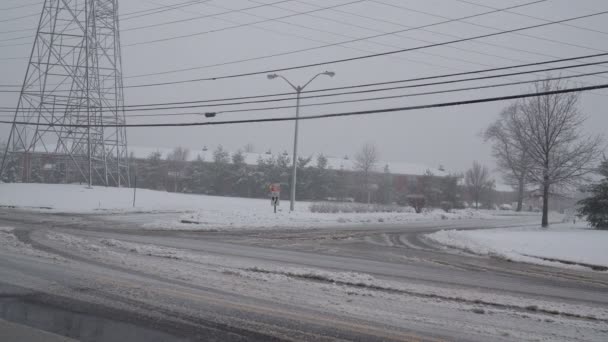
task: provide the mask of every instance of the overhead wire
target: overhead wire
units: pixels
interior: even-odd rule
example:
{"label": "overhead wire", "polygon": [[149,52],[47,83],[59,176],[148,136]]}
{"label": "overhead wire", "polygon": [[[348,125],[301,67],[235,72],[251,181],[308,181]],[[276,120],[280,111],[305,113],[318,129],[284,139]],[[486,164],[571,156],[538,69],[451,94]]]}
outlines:
{"label": "overhead wire", "polygon": [[[405,94],[393,95],[368,98],[360,98],[349,100],[332,101],[306,104],[301,104],[300,107],[311,107],[353,103],[404,98],[442,94],[466,91],[486,89],[536,83],[536,82],[551,81],[569,79],[583,77],[598,74],[607,74],[608,71],[600,71],[598,72],[566,76],[553,77],[535,80],[521,81],[470,87],[433,91]],[[266,111],[282,109],[289,109],[297,107],[291,104],[286,106],[279,106],[255,108],[236,109],[215,111],[213,113],[217,115],[221,114]],[[179,116],[190,116],[194,115],[199,116],[206,114],[201,112],[190,112],[186,113],[181,112],[177,113],[132,114],[126,115],[126,118],[143,117],[156,117]]]}
{"label": "overhead wire", "polygon": [[[153,15],[170,11],[179,9],[190,6],[202,4],[211,0],[192,0],[181,3],[174,4],[168,5],[164,5],[150,9],[144,10],[139,10],[125,13],[120,16],[121,23],[122,22],[143,17]],[[19,30],[4,31],[0,31],[0,34],[12,33],[21,32],[30,32],[36,29],[17,29]],[[32,35],[15,38],[9,40],[27,39],[36,38]],[[22,44],[2,45],[2,47],[6,47],[28,45],[25,43]],[[65,32],[72,32],[74,30],[69,30]],[[10,41],[8,40],[0,40],[0,42],[5,41]],[[40,13],[37,13],[36,16],[40,16]]]}
{"label": "overhead wire", "polygon": [[[490,46],[512,51],[521,52],[537,56],[556,58],[560,57],[553,55],[516,47],[480,40],[477,41],[470,41],[474,44]],[[340,9],[332,9],[331,11],[345,14],[374,21],[398,26],[406,28],[411,28],[411,26],[405,25],[403,23],[389,20],[351,12]],[[456,46],[446,46],[446,48],[454,49],[506,60],[517,62],[526,62],[523,60],[496,54],[491,54],[486,51],[479,51]],[[462,36],[423,28],[419,30],[436,35],[439,35],[458,39],[462,38]],[[328,19],[318,15],[315,15],[316,17],[335,21],[347,25],[379,32],[383,32],[365,26],[349,23],[342,21],[338,21],[334,19]],[[412,37],[399,34],[395,34],[395,36],[417,41],[432,43],[427,40]],[[313,6],[317,5],[300,0],[296,0],[297,2]],[[566,24],[562,22],[556,24],[561,25]]]}
{"label": "overhead wire", "polygon": [[[452,93],[475,90],[487,89],[534,83],[539,82],[569,79],[583,77],[595,74],[606,74],[608,71],[601,71],[599,72],[559,77],[553,77],[536,80],[521,81],[470,87],[459,88],[443,90],[404,94],[365,98],[359,98],[350,100],[330,101],[306,104],[302,104],[298,107],[312,107],[354,103],[405,98],[433,95]],[[269,111],[283,109],[291,109],[297,107],[294,105],[287,105],[285,106],[278,106],[255,108],[236,109],[215,111],[211,112],[215,115],[235,113],[247,113],[259,111]],[[202,112],[179,112],[177,113],[165,113],[143,114],[130,114],[125,116],[126,118],[147,117],[197,116],[201,116],[207,114]],[[0,114],[0,117],[14,117],[14,115]]]}
{"label": "overhead wire", "polygon": [[[560,25],[590,32],[599,33],[604,35],[608,35],[608,32],[572,24],[562,23]],[[544,22],[550,21],[544,18],[523,13],[516,12],[508,10],[503,12],[507,13],[536,20],[546,21]],[[495,7],[471,1],[465,0],[451,0],[456,2],[464,3],[479,7],[488,8],[495,8]]]}
{"label": "overhead wire", "polygon": [[[354,61],[407,52],[442,46],[496,36],[504,34],[542,27],[562,22],[572,21],[595,16],[607,14],[608,11],[602,11],[581,16],[573,17],[552,22],[522,27],[486,34],[468,37],[454,40],[419,46],[353,57],[342,58],[333,60],[279,68],[225,75],[210,77],[197,78],[184,80],[152,83],[131,85],[125,86],[125,88],[135,88],[161,86],[217,80],[251,76],[275,72],[293,70]],[[316,50],[324,47],[353,42],[371,38],[371,36],[350,41],[338,43],[286,52],[262,57],[257,57],[236,61],[218,63],[212,66],[222,66],[248,61],[280,56],[307,51]],[[390,34],[390,33],[373,36],[372,37],[382,36]]]}
{"label": "overhead wire", "polygon": [[[232,29],[245,27],[270,21],[274,19],[268,19],[250,23],[242,24],[198,32],[155,39],[143,41],[136,42],[122,45],[124,47],[128,47],[152,44],[162,42],[175,40],[177,39],[190,38],[208,34],[220,32]],[[278,19],[282,19],[295,16],[302,15],[305,13],[309,13],[316,12],[349,5],[366,1],[369,0],[354,0],[349,2],[324,7],[317,9],[311,10],[307,12],[301,12],[297,14],[292,14],[279,17]]]}
{"label": "overhead wire", "polygon": [[282,117],[271,117],[252,119],[195,122],[161,123],[119,124],[67,124],[45,123],[21,121],[11,121],[1,120],[0,124],[5,124],[31,126],[56,127],[87,128],[99,127],[112,128],[120,128],[184,127],[224,125],[292,121],[298,121],[333,118],[352,116],[359,116],[395,112],[403,112],[407,111],[450,107],[493,102],[552,95],[593,90],[604,89],[608,88],[608,84],[601,84],[592,86],[569,88],[546,91],[503,96],[480,98],[475,99],[436,103],[421,105],[374,109],[368,110],[343,112],[301,116],[296,118],[292,116]]}
{"label": "overhead wire", "polygon": [[[517,32],[512,34],[521,36],[538,40],[550,42],[558,44],[590,50],[600,52],[606,52],[606,50],[599,49],[592,47],[577,44],[553,39],[544,37],[540,37],[533,35]],[[397,5],[379,0],[368,0],[374,3],[381,4],[395,8],[405,10],[410,12],[419,13],[438,18],[450,20],[452,18],[425,11],[417,10],[401,5]],[[460,20],[458,21],[468,25],[484,28],[488,29],[500,31],[501,29],[487,25],[471,22],[464,20]],[[551,21],[548,20],[543,20],[546,23]]]}
{"label": "overhead wire", "polygon": [[39,6],[43,3],[39,2],[35,2],[37,3],[32,3],[19,5],[11,7],[0,8],[0,11],[6,11],[23,8],[28,7]]}
{"label": "overhead wire", "polygon": [[[275,18],[268,18],[248,12],[243,12],[247,15],[258,18],[269,19],[287,25],[306,29],[352,39],[356,37],[312,27]],[[168,74],[196,70],[206,68],[210,66],[199,66],[197,67],[192,67],[142,74],[138,75],[124,76],[124,79],[138,78]],[[279,34],[292,36],[324,44],[328,44],[328,42],[323,41],[289,33],[256,26],[250,23],[254,28]],[[451,60],[458,60],[462,62],[485,66],[491,65],[476,62],[452,56],[449,57],[425,51],[419,53],[438,57]],[[462,70],[454,67],[434,64],[424,61],[415,60],[410,58],[398,57],[399,59],[403,59],[413,63],[443,68],[447,69]],[[372,41],[367,43],[394,48],[401,48],[400,46]],[[368,50],[349,46],[336,45],[343,48],[370,53],[373,52]],[[306,13],[303,15],[320,18],[326,20],[326,18],[310,13]],[[227,8],[214,4],[204,4],[208,6],[225,9]],[[216,19],[236,23],[236,22],[222,18],[213,17]],[[269,4],[270,6],[286,10],[284,8]],[[301,13],[293,10],[289,10],[290,12]],[[259,3],[259,2],[249,0],[250,2]]]}
{"label": "overhead wire", "polygon": [[[471,41],[472,44],[489,46],[539,56],[553,58],[559,58],[558,56],[550,54],[507,45],[481,40]],[[382,18],[378,18],[358,13],[354,13],[343,9],[332,9],[331,11],[374,21],[398,26],[407,28],[412,27],[399,22],[393,21]],[[520,63],[525,62],[525,60],[506,56],[501,54],[493,54],[486,51],[480,51],[473,49],[468,49],[461,46],[446,46],[446,48],[478,54],[495,58],[507,60]],[[327,20],[331,20],[346,25],[378,32],[383,32],[364,26],[337,20],[333,18],[329,19],[317,14],[315,17]],[[429,33],[458,39],[463,37],[457,35],[429,29],[419,29]],[[433,43],[425,40],[400,34],[396,34],[395,36],[417,41]],[[301,0],[296,0],[297,2],[313,6],[318,5]],[[599,93],[591,92],[591,94],[605,97],[606,95]],[[606,79],[606,77],[597,75],[598,78]],[[497,9],[499,8],[485,6],[486,8]],[[568,25],[562,22],[557,25]],[[503,12],[515,13],[508,10]],[[545,23],[551,21],[544,19]],[[253,0],[247,0],[253,2]],[[571,72],[576,73],[576,71]]]}
{"label": "overhead wire", "polygon": [[211,14],[200,15],[196,17],[184,19],[168,21],[166,22],[152,24],[139,26],[124,29],[121,31],[126,32],[144,29],[151,28],[155,28],[173,24],[188,22],[212,17],[246,11],[259,8],[270,6],[281,3],[290,2],[295,0],[281,0],[270,3],[266,3],[254,6],[230,10],[223,12]]}
{"label": "overhead wire", "polygon": [[[303,94],[349,89],[353,89],[376,86],[402,83],[418,81],[422,81],[459,76],[463,76],[507,70],[565,62],[576,61],[583,59],[589,59],[608,56],[608,53],[600,53],[598,54],[584,55],[572,57],[540,61],[521,64],[497,67],[445,74],[417,77],[397,80],[366,83],[346,86],[334,87],[329,87],[302,91]],[[194,103],[222,102],[227,101],[260,98],[272,97],[288,95],[292,95],[294,92],[286,92],[284,93],[267,94],[215,99],[210,99],[191,101],[186,101],[163,103],[144,104],[124,105],[125,108],[133,107],[152,106],[180,104],[185,103],[189,104]],[[19,90],[12,92],[22,92]]]}
{"label": "overhead wire", "polygon": [[[526,71],[522,71],[504,74],[492,75],[487,75],[469,78],[417,84],[402,86],[396,86],[385,88],[379,88],[326,94],[306,96],[300,96],[300,99],[309,99],[340,96],[369,93],[433,86],[483,80],[535,73],[569,69],[587,66],[606,64],[608,60],[586,63]],[[247,104],[254,104],[295,100],[292,93],[285,93],[291,97],[285,98],[277,98],[265,100],[256,100],[226,103],[210,103],[202,104],[190,101],[188,102],[177,102],[161,104],[155,104],[155,108],[150,105],[128,106],[123,106],[119,109],[126,112],[135,111],[151,111],[213,107],[231,106]],[[550,79],[564,79],[602,74],[608,73],[606,72],[597,72],[571,76],[563,76]],[[538,80],[512,82],[504,85],[511,85],[531,83],[537,82]],[[0,112],[15,112],[15,108],[0,108]],[[399,81],[385,82],[382,84],[390,84],[406,82],[410,80],[401,80]],[[487,88],[486,86],[466,88],[469,90]],[[57,108],[62,108],[63,104],[52,103]],[[419,79],[431,79],[434,77],[418,78]],[[68,109],[74,106],[68,105]],[[360,85],[350,87],[360,87]],[[104,110],[107,111],[115,111],[113,110]],[[362,85],[367,87],[369,85]],[[97,109],[98,112],[102,110]]]}
{"label": "overhead wire", "polygon": [[[255,29],[286,36],[299,38],[317,43],[328,44],[329,42],[316,39],[305,36],[292,33],[286,30],[277,30],[262,26],[252,25],[251,27]],[[283,20],[275,19],[274,21],[287,25],[314,31],[352,39],[355,37],[322,29]],[[391,58],[402,60],[417,64],[424,65],[446,69],[457,70],[462,70],[464,69],[422,61],[401,56],[388,56]],[[196,68],[187,68],[180,71],[165,71],[157,72],[141,75],[123,76],[124,79],[128,79],[173,73],[197,69]],[[339,45],[340,48],[369,53],[374,53],[370,50],[351,46]],[[487,64],[479,63],[451,56],[451,60],[458,60],[467,63],[488,66]],[[233,24],[242,24],[236,21],[214,16],[213,19],[224,21]],[[368,42],[382,46],[396,48],[400,48],[399,46],[377,42]],[[269,18],[248,12],[244,12],[244,14],[258,18],[269,19]],[[207,6],[223,9],[228,9],[228,8],[215,4],[206,3]],[[436,55],[428,52],[420,52],[421,54],[432,55]],[[441,58],[450,59],[450,57],[444,56]],[[181,12],[192,13],[184,10]]]}

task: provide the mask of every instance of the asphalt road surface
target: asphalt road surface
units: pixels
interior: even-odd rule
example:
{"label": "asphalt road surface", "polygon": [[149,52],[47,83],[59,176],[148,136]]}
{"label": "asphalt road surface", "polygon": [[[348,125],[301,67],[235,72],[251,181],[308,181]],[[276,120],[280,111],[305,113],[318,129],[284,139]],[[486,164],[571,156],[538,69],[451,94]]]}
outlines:
{"label": "asphalt road surface", "polygon": [[272,230],[190,231],[164,231],[147,229],[144,225],[154,214],[139,213],[118,215],[68,215],[0,209],[0,227],[12,227],[0,234],[0,318],[83,341],[447,341],[608,341],[608,273],[581,268],[560,268],[511,262],[500,258],[474,255],[429,243],[423,235],[442,229],[479,229],[497,227],[516,227],[535,223],[536,218],[520,217],[504,220],[468,220],[341,228]]}

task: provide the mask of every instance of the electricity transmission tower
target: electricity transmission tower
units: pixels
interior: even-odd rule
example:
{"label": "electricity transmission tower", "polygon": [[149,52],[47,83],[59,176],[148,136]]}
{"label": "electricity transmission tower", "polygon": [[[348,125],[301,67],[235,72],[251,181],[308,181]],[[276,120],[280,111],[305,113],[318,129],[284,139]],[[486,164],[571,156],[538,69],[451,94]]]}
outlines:
{"label": "electricity transmission tower", "polygon": [[[10,171],[24,182],[38,181],[40,173],[53,174],[57,182],[85,182],[91,185],[95,184],[119,186],[129,186],[126,128],[113,126],[125,124],[118,11],[118,0],[45,0],[8,141],[0,169],[0,176]],[[73,127],[52,125],[78,125]]]}

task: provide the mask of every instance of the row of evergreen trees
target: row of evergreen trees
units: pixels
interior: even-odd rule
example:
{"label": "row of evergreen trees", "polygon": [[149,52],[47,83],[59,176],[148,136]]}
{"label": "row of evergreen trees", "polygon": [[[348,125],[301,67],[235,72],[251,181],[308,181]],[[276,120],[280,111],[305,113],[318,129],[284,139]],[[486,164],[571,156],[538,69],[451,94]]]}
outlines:
{"label": "row of evergreen trees", "polygon": [[[240,151],[231,155],[220,146],[213,153],[212,160],[204,160],[199,156],[193,161],[188,161],[187,151],[177,148],[164,159],[160,152],[154,152],[145,159],[132,159],[132,175],[133,179],[137,178],[137,187],[168,191],[216,195],[263,198],[268,196],[269,185],[273,183],[281,183],[282,197],[287,197],[291,172],[291,162],[288,156],[284,154],[270,155],[265,158],[259,157],[256,165],[248,165],[245,160],[245,154]],[[343,199],[349,195],[347,188],[347,180],[350,176],[341,170],[329,170],[326,156],[319,155],[313,163],[312,157],[298,159],[298,174],[297,193],[299,199],[314,200],[321,200],[331,197]]]}
{"label": "row of evergreen trees", "polygon": [[[287,199],[290,193],[291,161],[287,154],[264,155],[259,157],[254,165],[245,161],[246,154],[240,151],[231,154],[220,146],[213,151],[211,160],[203,160],[199,155],[193,162],[189,156],[189,150],[180,147],[176,148],[165,157],[159,152],[153,152],[145,159],[138,159],[131,155],[130,170],[131,184],[141,188],[175,192],[258,198],[268,198],[270,184],[275,183],[281,184],[283,199]],[[298,158],[297,199],[315,201],[329,200],[368,202],[386,204],[397,203],[401,205],[411,205],[414,199],[417,207],[462,208],[468,196],[466,189],[458,184],[458,176],[438,177],[429,172],[420,176],[393,175],[387,164],[383,168],[373,167],[376,171],[366,175],[361,171],[356,171],[329,168],[327,157],[321,154],[315,157],[302,157]],[[69,174],[65,171],[65,161],[33,159],[31,163],[31,176],[29,180],[19,180],[19,174],[14,167],[9,167],[1,180],[7,182],[24,181],[46,183],[76,183],[79,175],[73,172]],[[493,203],[492,195],[488,194],[483,207],[491,207]],[[43,165],[53,165],[51,169],[45,169]]]}
{"label": "row of evergreen trees", "polygon": [[[281,183],[282,198],[287,199],[290,191],[291,161],[287,154],[266,155],[257,159],[256,166],[246,163],[246,155],[240,151],[231,155],[220,146],[213,153],[211,160],[204,160],[199,156],[193,161],[189,161],[187,150],[177,148],[164,159],[160,152],[154,152],[145,159],[132,159],[132,179],[137,178],[137,187],[168,191],[214,195],[264,198],[268,196],[269,185],[273,183]],[[390,168],[386,165],[381,172],[376,172],[371,175],[371,202],[385,204],[394,203],[408,205],[413,194],[424,197],[424,206],[450,208],[462,207],[466,195],[463,188],[458,185],[458,177],[438,177],[429,172],[421,176],[398,176],[391,174]],[[296,191],[298,200],[351,200],[366,202],[370,191],[365,185],[362,172],[356,172],[329,168],[328,160],[323,154],[315,157],[300,157],[297,162],[298,174]]]}

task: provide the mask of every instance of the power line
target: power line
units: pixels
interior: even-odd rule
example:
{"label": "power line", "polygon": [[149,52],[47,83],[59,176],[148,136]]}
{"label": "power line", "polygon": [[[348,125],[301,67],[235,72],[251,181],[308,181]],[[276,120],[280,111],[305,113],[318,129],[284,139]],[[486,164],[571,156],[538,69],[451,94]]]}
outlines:
{"label": "power line", "polygon": [[172,24],[181,23],[212,17],[218,16],[220,15],[229,14],[237,12],[241,12],[268,6],[272,6],[276,4],[294,1],[295,0],[283,0],[255,6],[238,9],[230,10],[223,12],[213,14],[203,15],[191,18],[179,20],[175,20],[161,23],[140,26],[123,29],[123,32],[127,32],[142,29],[159,27]]}
{"label": "power line", "polygon": [[608,84],[601,84],[592,86],[561,89],[557,90],[496,97],[483,98],[468,100],[449,102],[445,102],[423,105],[377,109],[361,111],[355,111],[314,115],[302,116],[298,118],[292,117],[261,118],[257,119],[230,120],[224,121],[189,122],[171,123],[153,123],[131,124],[109,124],[105,125],[97,124],[60,124],[48,123],[0,121],[0,124],[27,125],[32,126],[55,127],[87,128],[98,127],[112,128],[117,127],[133,128],[138,127],[142,128],[146,127],[150,128],[155,127],[187,127],[200,126],[223,125],[253,123],[276,122],[287,121],[306,120],[368,115],[395,112],[458,106],[492,102],[512,100],[526,98],[595,90],[608,88]]}
{"label": "power line", "polygon": [[[437,79],[478,74],[544,65],[586,59],[608,56],[608,53],[595,54],[557,59],[507,66],[483,69],[456,73],[435,75],[389,81],[377,82],[335,87],[331,87],[304,91],[303,94],[362,88],[420,81],[427,81]],[[207,103],[256,99],[283,96],[293,95],[292,91],[283,93],[255,95],[215,99],[159,103],[126,105],[123,108],[147,107],[184,104]],[[562,70],[566,68],[573,68],[605,63],[601,61],[551,68],[539,69],[545,72],[547,71]],[[452,81],[446,81],[430,84],[433,85],[455,83]],[[491,77],[505,77],[513,74],[502,74],[500,75],[491,75]],[[539,72],[539,70],[533,70],[524,72],[518,74]],[[477,80],[478,78],[469,78],[461,81]],[[15,92],[19,93],[21,91],[3,91],[6,92]],[[284,100],[293,100],[292,96],[290,98]]]}
{"label": "power line", "polygon": [[[300,107],[311,107],[351,103],[377,101],[382,100],[393,99],[431,95],[450,93],[465,91],[485,89],[535,83],[541,81],[559,80],[582,77],[599,74],[606,74],[608,71],[598,72],[571,76],[550,78],[528,81],[522,81],[505,83],[474,87],[459,88],[446,90],[395,95],[369,98],[364,98],[351,100],[333,101],[300,105]],[[224,110],[213,112],[217,114],[240,113],[245,112],[264,111],[295,108],[297,106],[289,105],[287,106],[280,106],[256,108],[252,108],[229,110]],[[136,117],[151,117],[203,115],[205,113],[197,112],[191,112],[189,113],[172,113],[150,114],[136,114],[128,115],[127,118]]]}
{"label": "power line", "polygon": [[[603,71],[599,72],[589,73],[568,76],[547,78],[543,79],[525,81],[521,81],[481,86],[460,88],[436,91],[424,92],[408,94],[403,94],[387,96],[368,98],[364,98],[349,100],[333,101],[308,104],[301,104],[300,107],[310,107],[352,103],[363,102],[412,97],[450,93],[474,90],[488,89],[493,88],[535,83],[538,82],[560,80],[583,77],[600,74],[607,74],[608,71]],[[214,114],[222,114],[248,112],[296,108],[293,104],[287,106],[280,106],[256,108],[252,108],[228,110],[215,111]],[[204,115],[204,113],[198,112],[191,112],[187,113],[134,114],[127,115],[127,118],[140,117],[153,117],[197,115]]]}
{"label": "power line", "polygon": [[[606,50],[597,49],[595,48],[572,43],[561,41],[543,37],[539,37],[532,35],[521,33],[514,33],[514,34],[530,38],[564,45],[596,51],[602,52],[606,52]],[[424,11],[417,10],[402,6],[384,2],[379,0],[369,0],[372,2],[412,12],[419,13],[443,19],[451,19],[451,18],[444,16]],[[500,29],[490,26],[461,20],[462,23],[473,26],[494,30],[500,30]],[[548,20],[542,20],[545,22],[551,22]]]}
{"label": "power line", "polygon": [[[353,39],[353,36],[338,33],[282,20],[278,18],[269,18],[246,12],[247,15],[268,20],[279,22],[290,26],[301,27],[306,29]],[[215,65],[209,65],[205,66],[200,66],[176,69],[165,71],[128,76],[122,77],[126,79],[161,75],[188,71],[197,70],[213,67]],[[259,27],[253,26],[260,21],[246,24],[251,25],[255,28],[280,34],[292,36],[324,44],[330,44],[327,42],[318,40],[303,36],[290,34],[286,32],[272,30],[265,27]],[[328,19],[324,17],[310,13],[303,13],[277,6],[273,4],[267,4],[270,6],[295,13],[322,19],[333,22],[348,24],[341,21],[333,19]],[[419,53],[453,60],[457,60],[468,63],[486,66],[490,65],[453,57],[448,57],[438,54],[426,52],[419,52]],[[430,63],[401,57],[400,59],[404,59],[413,63],[421,64],[450,69],[460,70],[460,69],[441,65],[437,65]],[[372,41],[368,42],[382,46],[394,48],[401,48],[400,46]],[[344,48],[371,53],[372,51],[362,49],[343,45],[337,45]],[[213,16],[216,19],[230,22],[234,24],[241,25],[240,23]],[[225,7],[213,4],[206,4],[204,5],[224,9],[228,9]],[[350,25],[378,32],[383,32],[362,26],[349,24]],[[334,8],[331,11],[335,11],[344,12]],[[260,3],[256,1],[248,0],[255,3]],[[318,8],[322,8],[322,6],[315,6]],[[429,42],[417,39],[418,41]],[[501,58],[500,56],[490,56]],[[295,0],[297,3],[302,1]],[[452,47],[458,50],[459,48]]]}
{"label": "power line", "polygon": [[[282,56],[309,51],[356,42],[389,35],[393,35],[405,32],[443,24],[468,18],[476,17],[500,11],[498,10],[491,11],[463,17],[456,19],[448,20],[441,22],[424,25],[416,27],[408,27],[405,29],[389,32],[385,32],[375,35],[352,39],[335,43],[331,43],[309,48],[307,48],[268,55],[238,60],[229,62],[225,62],[203,66],[182,69],[178,70],[180,72],[229,65],[264,59]],[[336,6],[332,7],[318,7],[314,10],[303,12],[297,12],[294,14],[277,18],[263,20],[252,23],[234,26],[234,27],[246,25],[251,25],[263,22],[280,19],[296,15],[310,15],[310,13],[318,12],[322,10],[335,10]],[[546,1],[548,0],[538,0],[514,6],[508,7],[505,9],[511,9],[530,5]],[[150,76],[161,74],[162,73],[149,73],[147,74],[137,75],[137,77]],[[134,86],[126,86],[130,88]],[[163,72],[164,74],[169,72]]]}
{"label": "power line", "polygon": [[[594,29],[589,28],[571,24],[562,23],[560,25],[574,28],[590,32],[598,33],[608,35],[608,32],[600,30]],[[546,22],[550,20],[547,19],[522,13],[515,12],[511,11],[505,11],[503,12],[523,17],[539,20]],[[465,0],[452,0],[459,2],[468,4],[480,7],[495,9],[495,7],[490,6],[483,4]]]}
{"label": "power line", "polygon": [[[195,5],[203,4],[211,0],[197,0],[193,1],[189,1],[170,5],[164,5],[150,9],[144,10],[140,10],[126,13],[121,16],[121,21],[126,21],[142,17],[166,12],[179,9],[190,6]],[[21,32],[31,31],[35,29],[17,29],[19,30],[4,31],[0,32],[0,34],[12,33]],[[31,35],[29,36],[23,36],[11,40],[23,39],[27,39],[36,38]],[[23,44],[4,45],[1,47],[7,47],[27,45],[27,43],[21,43]],[[38,16],[41,14],[37,13],[29,16]],[[71,32],[75,30],[72,29],[65,32]]]}
{"label": "power line", "polygon": [[[526,71],[507,74],[483,76],[472,78],[446,81],[385,88],[364,90],[338,93],[307,96],[301,96],[300,99],[320,98],[338,96],[389,91],[440,85],[465,82],[469,81],[491,79],[495,78],[539,72],[559,70],[572,67],[579,67],[584,65],[577,64],[573,66],[565,66],[540,70]],[[284,98],[265,100],[258,100],[229,103],[177,106],[173,107],[143,108],[138,108],[122,109],[127,112],[132,111],[136,112],[141,111],[150,111],[212,107],[229,106],[248,104],[254,104],[295,100],[291,97],[289,98]],[[367,100],[375,100],[417,96],[446,93],[469,90],[477,90],[505,86],[525,84],[538,82],[538,80],[523,81],[513,82],[496,85],[479,86],[456,89],[457,90],[444,90],[413,94],[398,95],[372,98]],[[607,71],[577,75],[548,78],[543,80],[553,80],[574,78],[608,73]],[[337,104],[366,101],[366,100],[344,100],[324,103],[316,105]],[[220,111],[220,113],[239,112],[260,110],[262,109],[244,110],[240,110],[230,110]],[[588,63],[590,65],[604,64],[608,61]],[[273,109],[290,108],[292,107],[269,107],[268,109]],[[5,110],[0,110],[0,112],[12,112]],[[181,105],[185,103],[177,103]]]}
{"label": "power line", "polygon": [[[306,36],[295,34],[285,30],[277,30],[266,27],[258,26],[251,24],[252,28],[259,30],[270,32],[281,35],[303,39],[317,43],[327,44],[330,42],[311,38]],[[289,26],[298,27],[323,33],[344,37],[351,39],[355,37],[309,26],[278,19],[274,18],[272,20]],[[174,73],[186,71],[195,70],[200,67],[194,67],[150,73],[141,75],[123,76],[124,79],[144,77]],[[405,60],[413,63],[454,70],[463,70],[463,69],[426,62],[400,56],[390,56],[400,60]],[[419,52],[422,54],[442,57],[446,59],[457,60],[472,64],[487,66],[490,65],[457,58],[444,56],[427,52]],[[368,53],[374,53],[371,50],[348,46],[340,45],[341,48]],[[233,24],[240,25],[241,23],[231,20],[214,16],[213,19],[224,21]],[[401,48],[400,46],[376,42],[369,42],[377,45],[394,48]],[[214,4],[204,3],[205,6],[213,7],[226,10],[228,8]],[[271,19],[266,17],[247,12],[243,13],[249,16],[265,19]],[[270,7],[283,8],[272,5]],[[307,15],[315,17],[313,14],[305,14]],[[185,13],[194,13],[180,10]]]}
{"label": "power line", "polygon": [[[540,56],[552,58],[558,58],[560,57],[550,54],[537,52],[511,46],[483,41],[472,41],[472,43],[477,44],[490,46]],[[332,11],[346,14],[357,17],[407,28],[412,27],[403,24],[400,22],[391,21],[383,18],[382,19],[350,12],[339,9],[333,9]],[[485,52],[453,46],[445,46],[448,48],[475,53],[478,54],[511,61],[521,63],[526,61],[520,59],[510,58],[502,55],[492,54]],[[333,20],[342,24],[379,32],[383,32],[368,27],[331,19],[325,18],[316,14],[315,17],[321,18],[327,20]],[[433,34],[459,39],[463,37],[456,35],[437,31],[426,29],[421,29],[421,31],[427,32]],[[420,41],[428,43],[432,43],[432,42],[398,34],[396,36],[412,40]],[[317,6],[316,5],[300,0],[295,0],[298,2],[313,6]],[[560,25],[567,25],[564,23],[557,23]]]}
{"label": "power line", "polygon": [[[483,86],[467,87],[444,90],[395,95],[367,98],[361,98],[350,100],[332,101],[308,104],[301,104],[300,107],[309,107],[353,103],[374,101],[383,100],[403,98],[423,96],[442,94],[475,90],[487,89],[535,83],[538,82],[560,80],[576,78],[608,73],[608,71],[602,71],[600,72],[588,73],[584,74],[559,77],[554,77],[536,80],[509,82],[508,83],[492,84]],[[218,111],[217,114],[232,113],[247,112],[267,110],[272,110],[290,108],[295,108],[295,106],[279,106],[275,107],[256,108],[228,110]],[[142,114],[138,115],[130,115],[127,117],[138,116],[145,116]],[[162,116],[151,114],[155,116]]]}
{"label": "power line", "polygon": [[[300,96],[300,99],[307,99],[328,97],[350,95],[376,92],[397,90],[422,87],[448,84],[464,82],[497,78],[535,73],[552,71],[589,66],[606,64],[608,61],[600,61],[598,62],[594,62],[542,69],[537,70],[516,72],[497,75],[481,76],[472,78],[452,80],[402,86],[398,86],[386,88],[372,89],[353,91],[307,96]],[[125,111],[152,110],[180,109],[185,108],[194,108],[209,107],[228,106],[257,103],[277,102],[282,101],[295,100],[292,96],[291,98],[285,98],[265,100],[246,101],[233,103],[207,104],[203,105],[194,105],[175,107],[151,108],[124,109]]]}
{"label": "power line", "polygon": [[121,20],[130,20],[146,16],[167,12],[180,9],[184,7],[188,7],[190,6],[202,4],[212,0],[195,0],[193,1],[188,1],[176,4],[164,5],[150,9],[146,10],[141,10],[123,14],[121,17]]}
{"label": "power line", "polygon": [[7,19],[0,20],[0,22],[7,22],[14,21],[22,19],[32,17],[41,15],[38,13],[33,13],[35,14],[31,14],[23,16],[15,17]]}
{"label": "power line", "polygon": [[[326,10],[333,8],[340,7],[357,3],[363,2],[369,0],[356,0],[348,2],[320,8],[306,12],[301,12],[297,14],[293,14],[282,16],[278,18],[264,20],[251,23],[236,25],[222,28],[199,32],[182,35],[174,36],[163,38],[144,41],[137,42],[123,45],[125,47],[129,47],[149,44],[168,41],[173,40],[193,37],[213,33],[219,32],[231,29],[244,27],[252,25],[270,21],[278,19],[282,19],[299,15]],[[545,0],[538,0],[541,1],[547,1]]]}
{"label": "power line", "polygon": [[[185,80],[153,83],[125,86],[125,88],[133,88],[159,86],[171,85],[233,78],[251,76],[275,72],[284,71],[307,68],[331,64],[347,62],[372,58],[406,52],[419,50],[480,39],[546,26],[562,22],[566,22],[606,14],[608,11],[603,11],[581,16],[564,19],[557,21],[529,26],[497,32],[448,41],[410,48],[401,49],[360,56],[339,59],[328,61],[281,68],[220,76]],[[383,34],[339,43],[299,50],[267,56],[247,59],[245,60],[220,63],[213,66],[218,66],[239,63],[243,61],[257,60],[259,59],[285,55],[300,52],[314,50],[329,46],[348,43],[380,36],[384,36],[392,33]],[[399,32],[405,31],[401,29]]]}
{"label": "power line", "polygon": [[0,11],[5,11],[22,8],[35,6],[39,6],[42,4],[39,2],[34,3],[24,4],[20,5],[11,7],[1,8]]}
{"label": "power line", "polygon": [[[474,53],[486,56],[508,60],[520,63],[525,62],[524,60],[506,57],[503,55],[492,54],[475,50],[454,46],[446,46],[447,48]],[[345,25],[359,28],[376,32],[384,32],[373,28],[369,27],[331,18],[327,18],[318,14],[305,14],[309,16],[327,21],[338,23]],[[387,23],[407,28],[412,28],[412,27],[395,22],[363,15],[346,11],[341,9],[331,9],[332,12],[344,13],[353,16]],[[476,41],[473,43],[500,47],[506,49],[542,55],[546,57],[557,58],[559,57],[546,54],[541,54],[522,49],[515,48],[481,41]],[[454,60],[462,61],[468,63],[486,66],[492,66],[487,64],[477,62],[466,59],[457,58],[453,57],[449,58],[441,54],[435,53],[431,53],[427,51],[422,52],[418,51],[418,53]],[[426,29],[419,29],[423,31],[450,37],[463,38],[459,36]],[[396,37],[403,37],[412,40],[428,43],[435,43],[430,41],[411,37],[400,34],[395,34]],[[374,42],[370,42],[379,45],[395,48],[402,48],[396,45]],[[312,6],[318,7],[317,5],[306,2],[300,0],[296,0],[297,2]],[[293,10],[278,6],[272,6],[280,9],[294,12]],[[487,7],[498,11],[501,9],[494,7]],[[429,64],[424,62],[413,61],[414,63]],[[258,1],[252,0],[247,0],[251,2],[258,3]],[[595,95],[606,96],[602,94],[591,93]],[[607,77],[600,76],[595,76],[604,79]],[[448,67],[440,66],[444,68],[457,69]],[[451,20],[451,18],[441,17],[445,19]],[[285,22],[284,23],[292,25],[291,23]],[[513,14],[514,12],[505,11]],[[550,20],[542,20],[547,22]],[[563,23],[560,25],[568,25]],[[495,30],[496,28],[491,28]]]}

